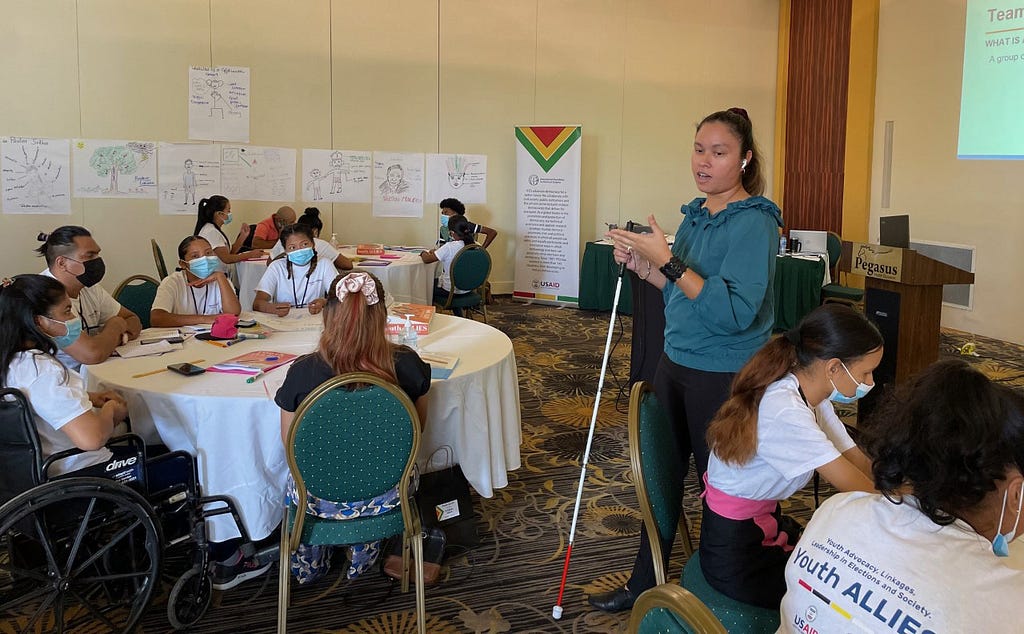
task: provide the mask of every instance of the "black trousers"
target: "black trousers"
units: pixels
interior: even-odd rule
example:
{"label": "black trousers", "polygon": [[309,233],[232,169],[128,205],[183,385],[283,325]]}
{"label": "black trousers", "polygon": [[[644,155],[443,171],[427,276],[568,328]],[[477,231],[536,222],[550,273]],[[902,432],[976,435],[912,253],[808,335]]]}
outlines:
{"label": "black trousers", "polygon": [[[683,476],[688,471],[689,457],[693,456],[696,465],[698,482],[703,490],[703,476],[707,469],[709,451],[706,442],[706,430],[717,411],[729,396],[734,373],[710,372],[690,368],[676,364],[663,354],[658,364],[653,383],[656,396],[669,418],[676,423],[677,435],[678,459],[683,465]],[[654,570],[650,543],[645,528],[641,526],[641,542],[627,586],[636,596],[655,585]],[[667,566],[673,543],[664,543],[662,557]]]}

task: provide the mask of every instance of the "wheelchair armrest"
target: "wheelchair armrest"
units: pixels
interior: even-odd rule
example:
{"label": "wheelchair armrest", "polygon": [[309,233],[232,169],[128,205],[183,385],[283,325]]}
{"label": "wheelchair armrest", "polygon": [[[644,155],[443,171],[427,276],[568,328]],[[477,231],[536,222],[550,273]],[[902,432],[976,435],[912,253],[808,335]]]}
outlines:
{"label": "wheelchair armrest", "polygon": [[[135,434],[127,433],[109,439],[104,446],[108,448],[118,446],[126,445],[132,448],[138,457],[145,463],[146,457],[145,442],[141,437]],[[48,471],[50,466],[54,463],[69,457],[85,453],[87,451],[77,448],[72,448],[50,455],[43,463],[41,467],[40,482],[45,482],[49,480]]]}

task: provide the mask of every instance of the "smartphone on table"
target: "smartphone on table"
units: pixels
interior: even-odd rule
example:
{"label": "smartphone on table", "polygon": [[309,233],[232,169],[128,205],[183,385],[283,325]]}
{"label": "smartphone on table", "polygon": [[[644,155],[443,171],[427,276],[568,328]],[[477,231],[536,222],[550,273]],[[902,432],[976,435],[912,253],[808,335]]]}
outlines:
{"label": "smartphone on table", "polygon": [[189,363],[179,363],[177,364],[171,364],[167,366],[167,369],[183,375],[190,376],[205,373],[205,368]]}

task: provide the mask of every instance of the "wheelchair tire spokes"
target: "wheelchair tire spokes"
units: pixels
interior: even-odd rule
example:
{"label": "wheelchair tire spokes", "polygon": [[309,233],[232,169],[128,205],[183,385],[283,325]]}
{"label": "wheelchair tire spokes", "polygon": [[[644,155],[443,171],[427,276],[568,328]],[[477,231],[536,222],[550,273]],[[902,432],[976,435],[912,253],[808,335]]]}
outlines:
{"label": "wheelchair tire spokes", "polygon": [[71,574],[71,569],[75,560],[93,512],[97,500],[94,498],[90,500],[84,516],[79,525],[79,528],[75,536],[74,541],[63,572],[65,577]]}
{"label": "wheelchair tire spokes", "polygon": [[94,563],[113,548],[117,544],[142,524],[142,520],[137,520],[131,525],[124,528],[120,531],[109,541],[82,563],[72,572],[71,576],[77,576],[83,572],[88,566]]}

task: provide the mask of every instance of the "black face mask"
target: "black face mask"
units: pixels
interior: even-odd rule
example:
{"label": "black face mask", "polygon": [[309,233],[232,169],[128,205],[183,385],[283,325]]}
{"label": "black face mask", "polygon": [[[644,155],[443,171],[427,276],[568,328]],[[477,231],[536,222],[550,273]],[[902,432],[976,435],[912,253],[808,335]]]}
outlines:
{"label": "black face mask", "polygon": [[75,277],[84,287],[91,287],[100,282],[104,276],[105,272],[105,264],[101,257],[83,262],[79,262],[85,267],[83,273]]}

